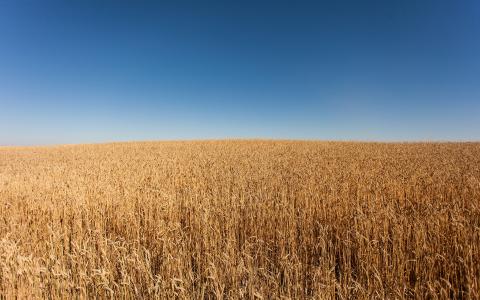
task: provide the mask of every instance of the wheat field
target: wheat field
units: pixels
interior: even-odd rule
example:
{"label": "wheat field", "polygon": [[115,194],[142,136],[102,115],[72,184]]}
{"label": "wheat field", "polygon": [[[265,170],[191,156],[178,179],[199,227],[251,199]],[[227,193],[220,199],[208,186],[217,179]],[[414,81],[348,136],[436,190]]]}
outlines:
{"label": "wheat field", "polygon": [[233,140],[226,141],[146,142],[44,147],[0,147],[0,298],[33,299],[37,298],[166,299],[480,299],[480,143],[384,143]]}

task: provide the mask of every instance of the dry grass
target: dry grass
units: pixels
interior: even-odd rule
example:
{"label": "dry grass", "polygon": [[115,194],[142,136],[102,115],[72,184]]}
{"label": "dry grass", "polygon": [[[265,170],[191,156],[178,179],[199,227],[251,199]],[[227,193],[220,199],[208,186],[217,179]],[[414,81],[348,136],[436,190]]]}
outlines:
{"label": "dry grass", "polygon": [[0,148],[0,297],[13,298],[216,298],[247,299],[262,298],[323,299],[480,298],[480,143],[422,143],[400,144],[272,141],[214,141],[210,142],[168,142],[26,148]]}

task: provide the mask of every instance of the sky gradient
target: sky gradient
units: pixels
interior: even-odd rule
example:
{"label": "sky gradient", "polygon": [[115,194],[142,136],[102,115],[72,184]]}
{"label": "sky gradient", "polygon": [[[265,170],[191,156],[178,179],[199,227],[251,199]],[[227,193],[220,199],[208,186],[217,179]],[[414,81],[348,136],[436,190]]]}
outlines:
{"label": "sky gradient", "polygon": [[241,138],[322,139],[333,140],[480,140],[480,1],[447,1],[211,1],[52,1],[0,0],[0,145],[62,144],[138,140]]}

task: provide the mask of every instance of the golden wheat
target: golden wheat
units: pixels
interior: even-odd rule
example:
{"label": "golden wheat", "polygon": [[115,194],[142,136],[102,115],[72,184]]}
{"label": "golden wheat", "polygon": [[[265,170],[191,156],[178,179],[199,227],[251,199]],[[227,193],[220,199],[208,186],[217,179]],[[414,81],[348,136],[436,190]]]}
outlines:
{"label": "golden wheat", "polygon": [[241,299],[302,298],[327,299],[480,298],[480,143],[374,143],[263,141],[204,141],[200,142],[162,142],[48,147],[0,148],[0,298],[120,298]]}

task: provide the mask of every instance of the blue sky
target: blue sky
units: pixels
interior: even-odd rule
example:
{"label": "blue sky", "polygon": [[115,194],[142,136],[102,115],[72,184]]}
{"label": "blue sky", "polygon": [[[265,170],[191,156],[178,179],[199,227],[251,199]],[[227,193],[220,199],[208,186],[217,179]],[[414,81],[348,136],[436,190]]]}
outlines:
{"label": "blue sky", "polygon": [[53,144],[139,140],[226,138],[274,138],[354,140],[480,140],[480,3],[474,0],[454,1],[370,1],[104,1],[52,1],[0,0],[0,145]]}

